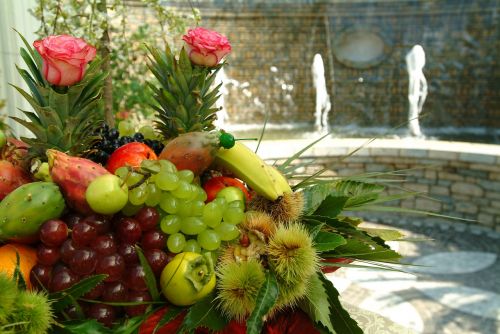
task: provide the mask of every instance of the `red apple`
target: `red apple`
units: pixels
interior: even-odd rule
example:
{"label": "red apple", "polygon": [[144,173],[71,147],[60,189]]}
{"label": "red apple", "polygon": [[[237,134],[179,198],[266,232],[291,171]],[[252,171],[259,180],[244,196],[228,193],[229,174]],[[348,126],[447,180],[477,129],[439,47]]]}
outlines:
{"label": "red apple", "polygon": [[217,194],[223,189],[227,187],[236,187],[240,189],[243,193],[247,201],[251,200],[250,199],[250,195],[244,183],[237,179],[229,177],[223,176],[218,177],[214,177],[208,180],[203,186],[204,189],[207,194],[207,198],[206,202],[209,202],[216,198]]}
{"label": "red apple", "polygon": [[157,156],[153,150],[146,145],[142,143],[137,142],[133,142],[124,145],[120,147],[112,153],[108,160],[107,167],[108,171],[114,174],[117,169],[124,166],[139,167],[142,161],[147,159],[152,160],[158,160]]}

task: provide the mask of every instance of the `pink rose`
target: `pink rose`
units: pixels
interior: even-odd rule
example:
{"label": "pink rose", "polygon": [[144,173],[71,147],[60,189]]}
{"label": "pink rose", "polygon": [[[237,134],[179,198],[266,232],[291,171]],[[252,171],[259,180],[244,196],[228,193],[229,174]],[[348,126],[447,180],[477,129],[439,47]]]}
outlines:
{"label": "pink rose", "polygon": [[93,46],[89,45],[82,39],[67,35],[59,35],[55,36],[49,36],[41,40],[35,41],[33,45],[43,59],[43,66],[42,70],[45,78],[49,83],[60,86],[69,86],[81,81],[85,73],[87,63],[94,59],[96,54],[96,50]]}
{"label": "pink rose", "polygon": [[197,28],[189,30],[187,34],[182,37],[185,43],[186,49],[191,60],[195,64],[210,67],[217,65],[222,59],[225,56],[231,51],[231,45],[226,37],[216,32],[198,26]]}

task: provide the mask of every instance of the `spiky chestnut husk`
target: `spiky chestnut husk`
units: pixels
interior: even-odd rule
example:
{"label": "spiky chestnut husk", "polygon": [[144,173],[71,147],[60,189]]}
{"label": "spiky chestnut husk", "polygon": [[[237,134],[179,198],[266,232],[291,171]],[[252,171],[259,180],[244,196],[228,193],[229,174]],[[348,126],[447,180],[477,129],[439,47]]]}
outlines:
{"label": "spiky chestnut husk", "polygon": [[319,267],[319,258],[313,245],[313,240],[303,225],[294,222],[294,224],[282,225],[278,227],[276,231],[269,240],[267,252],[268,254],[268,263],[278,277],[288,284],[298,284],[307,280]]}
{"label": "spiky chestnut husk", "polygon": [[256,299],[258,292],[265,280],[264,270],[261,264],[256,260],[251,260],[247,262],[244,261],[240,263],[234,262],[229,262],[223,263],[217,268],[218,286],[218,294],[219,306],[222,312],[231,319],[242,321],[252,312],[255,306]]}
{"label": "spiky chestnut husk", "polygon": [[299,192],[295,192],[291,193],[286,193],[275,201],[274,202],[259,195],[252,197],[247,209],[268,213],[276,223],[283,224],[293,222],[298,220],[302,214],[304,203],[303,194]]}
{"label": "spiky chestnut husk", "polygon": [[10,278],[2,272],[0,272],[0,326],[7,323],[6,321],[8,317],[11,313],[13,309],[13,306],[18,296],[18,290],[15,282]]}
{"label": "spiky chestnut husk", "polygon": [[20,291],[16,302],[15,309],[10,318],[10,323],[15,323],[19,322],[17,329],[17,333],[34,334],[46,333],[52,324],[53,322],[53,318],[52,311],[49,300],[45,294],[41,292],[29,291]]}
{"label": "spiky chestnut husk", "polygon": [[288,307],[294,307],[301,298],[305,296],[307,289],[309,279],[297,283],[289,283],[282,279],[277,278],[277,281],[279,292],[278,298],[274,306],[269,313],[270,317],[275,312],[279,311]]}
{"label": "spiky chestnut husk", "polygon": [[240,227],[248,231],[252,231],[260,233],[267,238],[269,238],[271,234],[276,230],[276,225],[270,215],[264,212],[258,211],[245,211],[245,217],[243,221],[240,225]]}

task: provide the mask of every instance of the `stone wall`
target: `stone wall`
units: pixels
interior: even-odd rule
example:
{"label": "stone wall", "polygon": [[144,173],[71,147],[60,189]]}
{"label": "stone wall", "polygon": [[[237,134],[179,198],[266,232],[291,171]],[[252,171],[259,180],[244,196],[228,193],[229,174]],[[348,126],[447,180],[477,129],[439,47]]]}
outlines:
{"label": "stone wall", "polygon": [[[193,1],[193,5],[201,10],[203,25],[227,34],[233,45],[233,53],[228,59],[227,75],[246,87],[232,87],[226,101],[231,123],[260,123],[264,117],[264,109],[268,109],[273,123],[304,122],[311,124],[314,120],[314,90],[312,85],[311,66],[314,54],[320,52],[325,63],[328,89],[332,97],[334,113],[330,120],[333,126],[392,127],[406,121],[408,105],[407,95],[408,79],[404,57],[414,44],[421,44],[426,52],[427,61],[424,71],[429,83],[429,94],[424,109],[426,116],[422,121],[424,133],[432,134],[439,130],[455,132],[455,136],[462,136],[467,131],[489,133],[492,140],[498,140],[500,124],[500,66],[499,60],[500,40],[500,24],[496,16],[498,2],[494,0],[469,1],[441,0],[412,1],[408,0],[349,1],[345,0],[319,1],[250,1],[211,0],[207,1]],[[351,68],[337,61],[333,50],[336,39],[345,29],[362,26],[375,30],[385,37],[392,50],[380,65],[365,69]],[[170,5],[187,8],[187,1],[169,1]]]}
{"label": "stone wall", "polygon": [[[318,143],[302,157],[316,159],[305,171],[308,175],[326,166],[329,175],[352,176],[368,173],[402,171],[405,175],[405,182],[396,185],[421,193],[420,196],[391,203],[391,205],[407,209],[423,210],[470,220],[466,223],[477,224],[500,231],[500,147],[493,145],[471,144],[431,141],[377,140],[348,158],[345,156],[365,143],[360,140],[333,139]],[[309,142],[303,141],[280,141],[264,142],[259,152],[263,157],[277,159],[291,156]],[[397,219],[409,219],[439,223],[444,219],[433,216],[418,216],[376,213],[362,213],[372,221],[382,217],[385,222]],[[400,193],[400,188],[389,189],[389,194]]]}

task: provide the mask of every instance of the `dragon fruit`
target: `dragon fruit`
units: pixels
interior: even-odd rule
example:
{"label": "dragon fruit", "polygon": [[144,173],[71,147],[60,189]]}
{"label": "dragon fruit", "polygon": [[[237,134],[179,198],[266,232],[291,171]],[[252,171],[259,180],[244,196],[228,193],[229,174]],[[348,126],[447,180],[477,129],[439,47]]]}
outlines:
{"label": "dragon fruit", "polygon": [[50,173],[52,179],[61,189],[68,205],[75,210],[83,214],[91,214],[92,210],[86,200],[85,195],[88,185],[97,177],[106,174],[110,174],[104,167],[88,159],[70,156],[57,150],[49,149],[46,153],[48,157]]}

